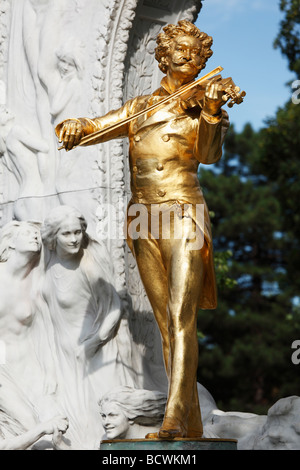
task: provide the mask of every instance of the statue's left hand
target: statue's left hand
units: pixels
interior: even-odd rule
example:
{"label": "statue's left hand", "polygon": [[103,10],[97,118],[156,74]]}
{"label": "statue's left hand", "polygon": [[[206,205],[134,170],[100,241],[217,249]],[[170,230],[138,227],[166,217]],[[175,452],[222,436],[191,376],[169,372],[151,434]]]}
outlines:
{"label": "statue's left hand", "polygon": [[223,88],[221,84],[218,80],[211,79],[207,85],[205,90],[204,99],[203,110],[211,115],[216,115],[220,113],[222,107],[226,102],[223,98]]}
{"label": "statue's left hand", "polygon": [[241,91],[239,87],[229,82],[232,79],[228,79],[229,83],[224,85],[219,79],[212,79],[208,84],[205,89],[203,110],[211,115],[217,115],[221,113],[221,108],[224,104],[228,103],[228,107],[232,107],[235,103],[239,104],[243,102],[243,99],[246,94],[246,91]]}

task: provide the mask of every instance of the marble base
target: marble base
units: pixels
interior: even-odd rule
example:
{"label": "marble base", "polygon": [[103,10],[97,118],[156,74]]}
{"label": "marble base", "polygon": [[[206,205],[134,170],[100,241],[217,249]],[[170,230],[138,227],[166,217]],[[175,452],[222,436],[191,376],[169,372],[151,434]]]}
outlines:
{"label": "marble base", "polygon": [[184,438],[176,438],[171,440],[149,439],[134,439],[112,440],[105,440],[101,441],[100,450],[109,451],[121,450],[132,451],[140,450],[155,451],[187,451],[191,452],[205,450],[237,450],[237,441],[233,439],[210,439],[200,438],[196,439]]}

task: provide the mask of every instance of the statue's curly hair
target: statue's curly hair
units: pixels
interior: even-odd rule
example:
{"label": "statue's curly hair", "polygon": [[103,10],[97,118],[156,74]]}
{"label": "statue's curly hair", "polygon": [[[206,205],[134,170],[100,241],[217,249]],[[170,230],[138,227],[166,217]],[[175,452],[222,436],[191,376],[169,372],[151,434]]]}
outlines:
{"label": "statue's curly hair", "polygon": [[184,35],[191,36],[198,38],[201,42],[202,46],[201,51],[201,62],[200,64],[202,69],[205,68],[207,59],[212,56],[213,52],[211,48],[213,41],[212,37],[207,35],[206,33],[200,31],[194,24],[187,20],[180,20],[177,25],[170,24],[164,27],[162,33],[158,34],[157,39],[157,46],[155,50],[155,59],[158,61],[160,70],[164,73],[166,73],[167,69],[166,57],[170,48],[170,44],[174,38],[180,35]]}

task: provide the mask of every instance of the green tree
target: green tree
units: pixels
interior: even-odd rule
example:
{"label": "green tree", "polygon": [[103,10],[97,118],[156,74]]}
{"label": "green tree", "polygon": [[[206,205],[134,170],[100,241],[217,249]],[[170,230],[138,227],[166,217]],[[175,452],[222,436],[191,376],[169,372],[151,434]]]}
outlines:
{"label": "green tree", "polygon": [[289,69],[292,71],[296,72],[297,76],[300,76],[300,1],[298,0],[280,0],[280,10],[284,13],[284,17],[281,22],[279,32],[274,42],[275,48],[279,48],[284,56],[288,59]]}
{"label": "green tree", "polygon": [[[221,408],[264,413],[277,399],[291,395],[300,395],[300,366],[291,362],[293,340],[300,339],[300,278],[298,274],[300,259],[299,241],[300,233],[300,162],[299,154],[300,142],[300,106],[290,101],[279,109],[275,117],[267,121],[265,127],[255,133],[250,124],[246,125],[241,133],[236,133],[233,127],[229,129],[224,148],[224,156],[214,169],[201,169],[199,176],[209,206],[213,213],[213,231],[219,292],[219,304],[216,311],[199,311],[199,327],[201,331],[198,380],[209,389]],[[300,0],[281,0],[279,6],[284,15],[274,44],[288,60],[289,69],[300,76]]]}
{"label": "green tree", "polygon": [[[213,212],[213,229],[217,274],[220,269],[218,261],[221,257],[221,276],[219,276],[219,304],[216,311],[199,311],[199,327],[201,331],[198,380],[209,389],[221,408],[263,413],[280,397],[298,393],[296,366],[291,361],[291,345],[295,337],[298,318],[293,305],[292,289],[285,289],[288,282],[285,251],[287,240],[285,232],[283,200],[275,195],[278,188],[266,170],[270,168],[265,158],[268,128],[256,133],[249,123],[239,135],[232,126],[227,136],[224,155],[214,169],[205,168],[200,170],[200,181],[210,208]],[[227,267],[224,271],[224,253]],[[233,255],[228,259],[230,251]]]}

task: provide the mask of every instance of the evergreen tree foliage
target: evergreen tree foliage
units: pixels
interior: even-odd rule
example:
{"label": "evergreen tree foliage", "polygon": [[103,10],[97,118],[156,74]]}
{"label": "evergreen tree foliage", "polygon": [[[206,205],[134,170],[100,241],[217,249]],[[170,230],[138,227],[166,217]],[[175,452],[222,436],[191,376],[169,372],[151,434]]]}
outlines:
{"label": "evergreen tree foliage", "polygon": [[280,24],[280,30],[274,42],[275,48],[279,48],[284,56],[288,59],[289,69],[292,71],[296,72],[297,76],[300,76],[300,0],[280,0],[280,10],[284,13],[284,17]]}
{"label": "evergreen tree foliage", "polygon": [[[201,168],[199,174],[200,183],[212,214],[212,223],[219,297],[219,303],[216,311],[199,311],[199,360],[198,381],[210,390],[220,409],[264,413],[279,399],[293,395],[300,395],[300,364],[294,364],[291,359],[293,353],[292,344],[295,340],[300,340],[300,279],[298,275],[300,263],[299,239],[300,233],[300,104],[294,104],[291,99],[256,133],[248,123],[239,134],[231,125],[225,141],[223,158],[213,167]],[[274,46],[279,47],[288,60],[289,68],[300,76],[300,53],[299,44],[300,22],[300,9],[299,0],[280,0],[279,6],[284,15]]]}
{"label": "evergreen tree foliage", "polygon": [[296,275],[299,256],[299,231],[298,212],[300,184],[297,177],[297,167],[300,163],[296,157],[300,132],[300,107],[289,103],[285,108],[279,110],[277,116],[261,131],[255,132],[248,123],[241,133],[236,133],[232,125],[229,130],[222,159],[212,168],[202,168],[199,177],[209,207],[212,211],[212,218],[217,277],[219,286],[219,304],[216,311],[199,311],[200,348],[198,380],[211,392],[221,409],[264,413],[281,397],[300,394],[299,367],[291,362],[293,340],[300,339],[300,313],[295,302],[299,291],[299,280]]}

